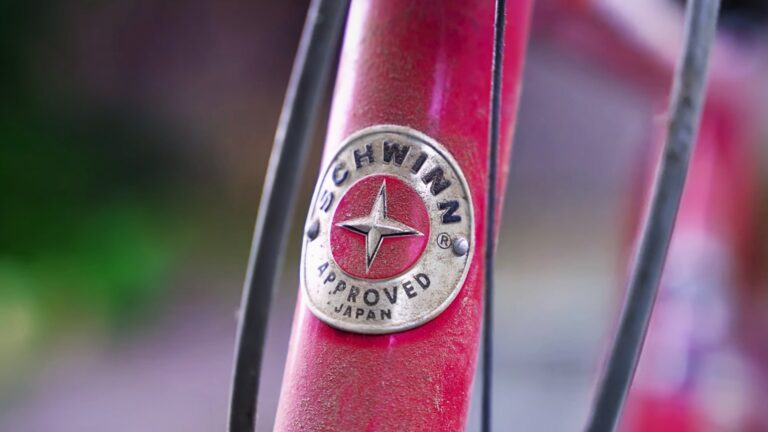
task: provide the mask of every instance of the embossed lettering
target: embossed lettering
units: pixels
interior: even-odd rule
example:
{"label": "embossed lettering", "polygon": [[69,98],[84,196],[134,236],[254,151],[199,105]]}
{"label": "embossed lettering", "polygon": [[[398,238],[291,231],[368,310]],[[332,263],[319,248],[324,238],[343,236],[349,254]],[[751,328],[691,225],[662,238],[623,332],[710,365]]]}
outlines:
{"label": "embossed lettering", "polygon": [[394,164],[397,166],[401,166],[403,163],[411,147],[407,145],[401,145],[395,142],[391,143],[387,141],[384,141],[383,146],[383,161],[386,163],[390,163],[394,155]]}

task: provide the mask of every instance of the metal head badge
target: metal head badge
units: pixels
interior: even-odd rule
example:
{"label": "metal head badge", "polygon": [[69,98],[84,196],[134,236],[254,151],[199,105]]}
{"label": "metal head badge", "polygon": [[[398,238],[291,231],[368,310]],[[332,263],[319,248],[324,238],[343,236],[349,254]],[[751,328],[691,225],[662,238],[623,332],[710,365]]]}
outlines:
{"label": "metal head badge", "polygon": [[459,166],[446,149],[433,139],[415,130],[403,126],[381,125],[361,130],[348,137],[331,160],[317,185],[308,217],[301,262],[301,286],[308,306],[319,319],[339,329],[361,333],[378,334],[407,330],[429,321],[446,309],[461,289],[474,251],[474,226],[472,201],[466,180]]}

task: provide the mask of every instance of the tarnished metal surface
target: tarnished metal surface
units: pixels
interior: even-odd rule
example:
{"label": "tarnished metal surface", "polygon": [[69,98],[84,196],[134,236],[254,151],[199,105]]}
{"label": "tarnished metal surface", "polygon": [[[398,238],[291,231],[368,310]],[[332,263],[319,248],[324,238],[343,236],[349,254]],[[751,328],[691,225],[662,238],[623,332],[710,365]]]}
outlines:
{"label": "tarnished metal surface", "polygon": [[383,125],[367,128],[350,136],[329,163],[317,186],[307,221],[307,231],[319,230],[315,239],[306,236],[302,255],[301,282],[307,305],[318,318],[339,329],[363,333],[387,333],[413,328],[434,318],[452,302],[462,285],[473,254],[473,210],[468,185],[457,163],[444,147],[430,137],[408,127]]}

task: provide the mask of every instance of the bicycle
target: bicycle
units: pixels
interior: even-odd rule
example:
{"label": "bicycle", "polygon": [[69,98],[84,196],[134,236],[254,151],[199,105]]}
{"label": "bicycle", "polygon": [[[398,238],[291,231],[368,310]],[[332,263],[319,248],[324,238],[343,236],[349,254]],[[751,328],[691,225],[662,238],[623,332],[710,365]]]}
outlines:
{"label": "bicycle", "polygon": [[[483,430],[490,430],[490,372],[494,245],[510,153],[531,2],[442,2],[420,3],[402,0],[383,2],[353,2],[349,11],[321,172],[305,230],[301,269],[302,290],[296,313],[275,430],[462,430],[466,422],[468,402],[479,347],[483,346]],[[347,7],[345,2],[315,1],[311,7],[281,120],[259,212],[243,302],[230,417],[230,431],[252,430],[259,364],[275,269],[279,269],[297,174],[302,171],[307,141]],[[696,130],[702,104],[708,48],[715,31],[717,1],[698,1],[689,5],[687,51],[677,76],[667,148],[650,213],[625,311],[588,431],[612,430],[616,424],[639,354],[682,189],[694,137],[679,132]]]}

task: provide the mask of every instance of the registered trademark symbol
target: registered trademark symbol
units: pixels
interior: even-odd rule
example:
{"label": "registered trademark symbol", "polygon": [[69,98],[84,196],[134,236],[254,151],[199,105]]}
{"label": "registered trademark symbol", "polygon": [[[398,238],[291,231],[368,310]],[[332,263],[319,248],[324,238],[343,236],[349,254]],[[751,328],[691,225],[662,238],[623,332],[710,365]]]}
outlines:
{"label": "registered trademark symbol", "polygon": [[438,235],[436,239],[437,245],[442,249],[447,249],[451,247],[452,241],[450,235],[444,232]]}

